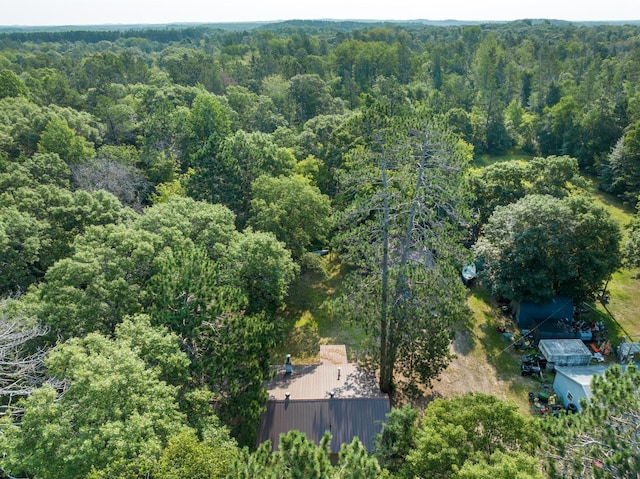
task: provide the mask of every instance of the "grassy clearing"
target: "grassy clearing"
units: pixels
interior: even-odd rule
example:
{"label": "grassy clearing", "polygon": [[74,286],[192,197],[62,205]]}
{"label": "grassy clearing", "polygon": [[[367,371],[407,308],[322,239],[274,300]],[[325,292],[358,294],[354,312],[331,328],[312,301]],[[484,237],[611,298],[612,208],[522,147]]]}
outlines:
{"label": "grassy clearing", "polygon": [[324,258],[327,269],[327,275],[314,271],[307,271],[302,273],[296,283],[291,286],[290,292],[283,314],[285,337],[284,341],[276,347],[276,351],[292,355],[297,363],[301,364],[319,362],[319,345],[324,344],[345,344],[351,360],[355,358],[366,340],[366,335],[362,329],[343,318],[339,317],[332,306],[332,302],[341,289],[344,272],[337,259],[329,255]]}
{"label": "grassy clearing", "polygon": [[[282,318],[282,326],[285,339],[277,346],[275,362],[281,361],[286,353],[290,353],[298,364],[318,362],[319,344],[346,344],[350,359],[355,361],[366,348],[367,336],[364,331],[337,313],[332,306],[332,302],[341,289],[344,273],[337,259],[330,255],[324,258],[329,273],[325,276],[318,272],[305,272],[292,287]],[[480,365],[479,370],[496,376],[502,388],[500,392],[518,404],[523,412],[529,411],[528,391],[541,391],[545,383],[552,384],[553,378],[548,372],[542,379],[520,376],[520,358],[525,352],[515,350],[495,327],[504,326],[511,332],[517,335],[517,328],[511,319],[481,286],[476,286],[469,291],[468,302],[472,315],[466,323],[460,326],[457,344],[463,347],[461,353],[470,357],[473,363]],[[609,330],[612,344],[616,346],[625,335],[640,342],[640,300],[640,270],[623,270],[613,275],[608,285],[609,302],[605,307],[598,303],[591,304],[593,311],[591,317],[604,320]],[[609,195],[592,190],[593,199],[607,209],[615,220],[624,228],[633,218],[634,212]],[[506,156],[497,160],[526,159],[522,156]],[[611,312],[614,319],[607,315],[607,310]]]}
{"label": "grassy clearing", "polygon": [[466,329],[472,339],[473,347],[467,352],[479,362],[484,362],[491,367],[500,383],[507,385],[502,392],[519,406],[522,412],[530,411],[528,392],[540,390],[542,383],[550,384],[553,380],[550,374],[546,373],[542,379],[535,377],[522,377],[520,373],[520,363],[522,355],[534,351],[519,351],[514,348],[512,341],[505,339],[502,332],[498,331],[497,327],[503,327],[514,337],[518,337],[518,330],[508,313],[492,299],[487,291],[480,286],[476,285],[471,289],[467,299],[467,303],[472,313],[472,323],[466,325]]}
{"label": "grassy clearing", "polygon": [[624,229],[628,226],[634,217],[636,213],[627,205],[622,204],[617,198],[602,192],[593,192],[592,194],[596,202],[605,208],[611,215],[614,220]]}
{"label": "grassy clearing", "polygon": [[625,336],[627,342],[630,339],[635,342],[640,341],[640,301],[637,300],[640,296],[640,271],[636,269],[631,270],[627,269],[623,269],[613,275],[606,290],[609,295],[609,301],[605,306],[599,303],[595,305],[596,309],[603,314],[610,332],[612,344],[616,347]]}
{"label": "grassy clearing", "polygon": [[[612,343],[616,347],[624,337],[630,338],[635,341],[640,341],[640,301],[636,300],[640,297],[640,270],[624,268],[613,274],[607,286],[607,292],[609,296],[609,302],[605,305],[598,303],[591,305],[601,313],[609,329]],[[593,190],[592,193],[597,203],[602,205],[620,225],[623,230],[623,234],[626,238],[626,228],[636,215],[634,209],[620,202],[618,198],[602,192]]]}

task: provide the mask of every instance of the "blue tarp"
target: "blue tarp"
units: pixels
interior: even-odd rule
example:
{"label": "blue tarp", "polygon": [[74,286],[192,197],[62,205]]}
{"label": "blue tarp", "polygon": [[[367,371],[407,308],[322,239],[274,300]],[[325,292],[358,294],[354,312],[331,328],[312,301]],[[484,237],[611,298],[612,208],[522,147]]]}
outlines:
{"label": "blue tarp", "polygon": [[530,329],[542,323],[546,320],[565,320],[569,323],[573,321],[574,306],[571,298],[560,296],[556,296],[552,301],[542,304],[529,301],[512,302],[512,308],[516,322],[520,328]]}

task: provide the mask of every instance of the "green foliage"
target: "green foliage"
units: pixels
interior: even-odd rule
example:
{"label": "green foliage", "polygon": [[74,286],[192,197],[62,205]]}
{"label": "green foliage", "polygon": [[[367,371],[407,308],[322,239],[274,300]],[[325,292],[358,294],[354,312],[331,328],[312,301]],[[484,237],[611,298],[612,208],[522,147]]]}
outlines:
{"label": "green foliage", "polygon": [[628,226],[628,236],[623,246],[623,260],[626,265],[636,267],[640,266],[640,220],[637,215],[632,222]]}
{"label": "green foliage", "polygon": [[[504,455],[495,455],[500,453],[507,454],[518,452],[517,460],[523,461],[535,473],[533,454],[540,441],[539,434],[532,421],[519,413],[515,404],[484,394],[468,394],[447,400],[437,399],[427,406],[415,439],[416,445],[406,457],[406,473],[411,477],[458,477],[456,473],[461,473],[461,477],[476,477],[472,475],[478,464],[494,464],[495,469],[506,468]],[[525,477],[540,477],[533,474]]]}
{"label": "green foliage", "polygon": [[194,341],[198,333],[198,329],[207,318],[246,309],[247,299],[239,284],[235,283],[231,271],[220,267],[220,264],[209,258],[206,250],[200,246],[182,249],[166,250],[154,261],[154,273],[149,282],[149,292],[151,299],[149,310],[155,324],[166,326],[183,338]]}
{"label": "green foliage", "polygon": [[28,96],[29,94],[29,90],[16,74],[12,71],[4,68],[0,70],[0,99],[7,97]]}
{"label": "green foliage", "polygon": [[[115,197],[103,191],[88,193],[84,191],[71,192],[65,188],[67,169],[56,154],[36,154],[6,173],[0,173],[0,198],[6,209],[0,214],[1,220],[3,259],[0,263],[3,272],[0,290],[7,291],[20,289],[25,290],[32,283],[42,279],[47,269],[56,261],[70,254],[72,243],[76,235],[83,233],[88,226],[123,222],[131,217],[131,211],[123,209]],[[44,184],[40,184],[38,179],[42,180]]]}
{"label": "green foliage", "polygon": [[[345,163],[341,178],[343,201],[347,206],[340,219],[337,246],[343,253],[343,259],[353,267],[349,300],[345,304],[352,318],[362,322],[374,337],[380,337],[381,388],[386,392],[392,388],[394,367],[398,367],[409,382],[417,380],[427,384],[448,364],[450,326],[466,314],[463,289],[456,270],[466,255],[461,246],[462,232],[461,225],[468,221],[466,199],[459,186],[469,159],[455,138],[441,128],[438,122],[423,112],[412,112],[406,100],[391,97],[373,101],[367,112],[365,127],[369,137],[369,150],[356,148]],[[447,291],[448,295],[435,295],[432,291]],[[395,111],[402,115],[388,119]]]}
{"label": "green foliage", "polygon": [[319,114],[334,113],[334,102],[329,87],[320,75],[314,74],[303,74],[294,76],[290,81],[290,94],[296,108],[295,113],[295,118],[299,123],[303,123]]}
{"label": "green foliage", "polygon": [[[282,296],[287,287],[286,272],[278,269],[281,265],[292,270],[295,265],[284,255],[285,251],[280,245],[279,257],[271,247],[279,245],[270,235],[246,233],[238,244],[242,251],[244,265],[237,271],[232,270],[238,265],[232,260],[225,266],[210,259],[201,247],[186,250],[166,251],[156,261],[156,272],[148,285],[152,303],[149,309],[155,324],[164,325],[180,335],[190,357],[193,383],[207,387],[215,396],[216,412],[242,445],[253,445],[255,441],[255,427],[263,410],[266,397],[263,382],[269,375],[269,353],[274,344],[276,332],[274,325],[261,317],[242,314],[248,305],[264,307],[269,292]],[[251,303],[247,304],[247,292],[256,296]],[[273,284],[264,274],[273,274]]]}
{"label": "green foliage", "polygon": [[30,156],[36,151],[40,133],[44,130],[51,118],[51,113],[49,109],[42,108],[22,97],[0,99],[0,150],[6,152],[11,160],[22,156]]}
{"label": "green foliage", "polygon": [[177,46],[164,49],[159,63],[176,84],[188,85],[192,86],[201,85],[209,91],[220,94],[223,90],[223,85],[220,68],[215,58],[201,50],[190,48],[183,46]]}
{"label": "green foliage", "polygon": [[[179,178],[167,182],[159,183],[155,188],[155,192],[150,195],[150,202],[154,205],[167,202],[173,196],[186,196],[185,180]],[[188,179],[188,176],[184,177]]]}
{"label": "green foliage", "polygon": [[230,127],[230,121],[226,109],[218,98],[210,94],[200,93],[194,100],[187,121],[190,134],[190,151],[195,154],[198,150],[207,149],[208,153],[213,153],[217,152],[222,141],[231,132]]}
{"label": "green foliage", "polygon": [[38,145],[38,151],[46,153],[57,153],[66,163],[81,163],[87,161],[95,156],[95,151],[90,143],[82,137],[76,135],[74,131],[70,128],[66,120],[61,118],[53,118],[47,125],[41,135]]}
{"label": "green foliage", "polygon": [[407,455],[415,446],[417,431],[418,410],[413,408],[410,404],[406,404],[402,409],[394,408],[386,415],[386,419],[381,433],[374,438],[375,444],[375,455],[382,466],[392,472],[398,472],[404,465]]}
{"label": "green foliage", "polygon": [[592,378],[591,389],[592,396],[588,402],[584,402],[580,413],[576,415],[565,415],[545,421],[543,431],[547,440],[543,450],[548,461],[548,470],[550,477],[583,478],[634,478],[640,468],[640,452],[637,441],[640,415],[640,374],[635,365],[630,364],[624,370],[618,365],[613,365],[605,371],[604,375],[596,375]]}
{"label": "green foliage", "polygon": [[382,477],[382,472],[377,460],[369,455],[361,442],[356,436],[351,443],[342,444],[339,455],[339,460],[335,477],[337,479],[373,479]]}
{"label": "green foliage", "polygon": [[25,169],[31,180],[40,184],[50,184],[61,187],[68,188],[69,184],[70,171],[68,166],[56,153],[36,153],[31,157],[25,159],[21,166]]}
{"label": "green foliage", "polygon": [[103,227],[90,227],[83,237],[78,237],[74,246],[74,254],[55,263],[46,273],[45,280],[29,294],[29,300],[37,314],[55,333],[63,337],[80,336],[95,331],[110,335],[125,316],[142,312],[146,283],[151,277],[153,261],[157,253],[156,246],[159,242],[158,236],[142,231],[137,231],[125,226],[110,225]]}
{"label": "green foliage", "polygon": [[22,213],[16,207],[3,207],[0,212],[0,291],[5,292],[17,289],[24,289],[36,279],[42,273],[39,263],[43,250],[49,246],[49,240],[45,235],[47,224],[26,213]]}
{"label": "green foliage", "polygon": [[634,205],[637,203],[640,192],[640,171],[638,167],[640,156],[640,120],[633,125],[629,129],[624,136],[620,138],[601,166],[600,175],[603,189],[608,192],[614,193],[627,203]]}
{"label": "green foliage", "polygon": [[295,258],[299,258],[310,246],[322,247],[326,239],[330,226],[331,207],[329,198],[325,195],[321,194],[318,188],[311,185],[304,178],[296,176],[290,177],[281,176],[276,178],[262,175],[251,184],[252,197],[249,224],[259,230],[271,232],[291,250]]}
{"label": "green foliage", "polygon": [[546,158],[537,157],[528,162],[518,160],[496,163],[471,172],[469,180],[474,200],[474,207],[478,209],[480,224],[484,224],[491,215],[497,206],[507,206],[530,194],[545,194],[560,198],[564,197],[581,188],[586,188],[586,181],[580,176],[577,159],[566,156],[551,156]]}
{"label": "green foliage", "polygon": [[240,218],[240,225],[246,218],[251,198],[251,184],[259,177],[263,175],[276,176],[289,174],[294,169],[295,159],[288,149],[278,147],[269,135],[262,133],[247,133],[241,130],[223,140],[220,151],[214,154],[207,153],[203,160],[201,168],[196,168],[189,182],[188,187],[189,194],[195,197],[226,205]]}
{"label": "green foliage", "polygon": [[296,278],[300,269],[293,260],[289,251],[271,233],[255,232],[247,229],[229,245],[228,255],[225,261],[229,275],[238,279],[244,293],[248,299],[248,313],[266,312],[273,314],[278,307],[282,306],[291,284]]}
{"label": "green foliage", "polygon": [[[463,207],[469,200],[463,171],[472,152],[493,155],[502,151],[549,156],[524,163],[502,163],[469,175],[481,225],[498,209],[535,193],[564,198],[559,213],[543,205],[519,236],[493,225],[497,244],[505,237],[514,245],[513,277],[544,257],[566,273],[549,287],[548,275],[528,274],[532,292],[590,295],[617,264],[619,235],[609,218],[583,198],[570,198],[585,185],[577,172],[598,173],[599,187],[634,205],[640,192],[637,168],[640,95],[636,25],[575,25],[528,21],[486,26],[373,25],[354,22],[297,22],[222,32],[207,26],[103,31],[18,31],[3,35],[0,71],[0,294],[32,288],[17,304],[19,309],[44,319],[62,339],[98,330],[113,336],[145,359],[152,373],[183,387],[179,401],[202,440],[183,430],[163,461],[162,475],[204,475],[209,465],[223,466],[223,455],[211,456],[205,433],[217,410],[244,444],[250,445],[262,405],[269,348],[280,329],[276,315],[298,270],[286,249],[269,233],[236,230],[248,225],[275,233],[307,268],[324,264],[303,254],[331,240],[348,269],[351,305],[340,312],[364,325],[371,340],[381,340],[383,384],[390,389],[395,365],[411,380],[429,381],[447,364],[450,325],[465,315],[458,267],[469,259],[458,249],[471,222]],[[533,461],[517,452],[468,461],[453,472],[460,477],[537,477]],[[153,454],[121,455],[85,475],[95,478],[160,475],[155,445]],[[325,471],[327,475],[376,477],[376,469],[357,445],[351,445],[342,468]],[[146,193],[157,186],[152,206],[138,216],[104,191],[85,192],[105,186],[125,200],[142,211]],[[639,263],[638,226],[632,225],[626,250],[628,265]],[[315,186],[341,209],[339,229],[327,228],[327,197],[319,196]],[[180,344],[191,361],[188,374],[176,344]],[[562,258],[534,255],[553,248]],[[35,470],[14,471],[15,475],[44,476]],[[320,208],[302,209],[310,197]],[[466,144],[443,132],[450,127]],[[418,109],[431,111],[430,123]],[[432,118],[443,116],[446,128]],[[195,202],[184,195],[216,203]]]}
{"label": "green foliage", "polygon": [[515,203],[502,207],[497,207],[483,230],[483,234],[474,247],[477,259],[483,266],[481,276],[489,285],[494,295],[515,300],[525,299],[540,302],[546,302],[558,294],[581,298],[588,298],[600,289],[602,282],[619,267],[620,261],[619,245],[621,238],[619,226],[610,216],[608,212],[585,197],[569,197],[562,199],[539,195],[529,195]]}
{"label": "green foliage", "polygon": [[179,349],[180,337],[161,326],[152,327],[149,315],[141,315],[126,318],[116,326],[114,337],[118,342],[127,346],[145,362],[147,368],[151,369],[159,378],[169,384],[176,386],[182,386],[188,379],[188,370],[190,363],[185,353]]}
{"label": "green foliage", "polygon": [[64,394],[59,394],[50,386],[44,386],[23,402],[24,412],[19,424],[6,429],[2,439],[7,456],[3,458],[4,468],[16,474],[27,473],[44,478],[69,478],[86,477],[91,471],[106,468],[113,463],[154,457],[160,454],[169,436],[180,427],[184,417],[178,412],[174,389],[159,380],[156,373],[147,368],[144,362],[124,343],[111,341],[98,334],[91,334],[83,339],[73,339],[56,347],[49,355],[46,362],[49,373],[64,382]]}
{"label": "green foliage", "polygon": [[327,432],[318,447],[303,434],[297,431],[291,431],[286,434],[281,434],[279,449],[270,454],[271,444],[268,440],[260,446],[257,451],[247,457],[240,463],[236,463],[238,479],[255,479],[260,478],[273,479],[277,478],[296,479],[322,479],[331,477],[333,472],[328,455],[328,445],[332,436]]}
{"label": "green foliage", "polygon": [[232,241],[236,234],[234,222],[235,218],[230,210],[221,205],[214,205],[204,202],[199,202],[187,197],[175,195],[170,197],[167,201],[146,209],[143,215],[136,220],[133,228],[157,234],[161,237],[163,246],[168,246],[177,250],[195,245],[206,249],[210,258],[218,258],[223,255],[227,245]]}
{"label": "green foliage", "polygon": [[225,97],[228,101],[231,108],[236,112],[238,117],[234,122],[235,126],[233,130],[258,131],[270,133],[280,126],[286,126],[286,121],[282,113],[277,112],[275,104],[273,100],[267,96],[254,93],[245,87],[239,86],[231,86],[227,88]]}
{"label": "green foliage", "polygon": [[451,476],[457,479],[542,479],[545,477],[540,470],[540,465],[538,459],[529,454],[518,451],[513,451],[506,453],[497,451],[491,455],[490,461],[480,460],[475,463],[467,462]]}
{"label": "green foliage", "polygon": [[308,180],[314,186],[326,185],[328,180],[325,166],[323,161],[310,155],[304,159],[297,162],[294,168],[294,173]]}
{"label": "green foliage", "polygon": [[194,431],[185,429],[171,438],[163,452],[153,473],[153,477],[160,479],[173,479],[177,477],[187,479],[221,479],[231,476],[234,471],[232,465],[240,456],[240,452],[234,440],[229,437],[226,430],[220,428],[209,434],[203,441],[198,439]]}
{"label": "green foliage", "polygon": [[229,426],[232,434],[238,441],[240,445],[252,447],[256,440],[256,426],[259,422],[267,397],[267,393],[263,386],[264,381],[271,376],[269,354],[275,343],[276,332],[273,324],[258,316],[251,316],[240,313],[228,313],[206,318],[198,332],[198,367],[206,384],[216,395],[216,412],[222,421]]}

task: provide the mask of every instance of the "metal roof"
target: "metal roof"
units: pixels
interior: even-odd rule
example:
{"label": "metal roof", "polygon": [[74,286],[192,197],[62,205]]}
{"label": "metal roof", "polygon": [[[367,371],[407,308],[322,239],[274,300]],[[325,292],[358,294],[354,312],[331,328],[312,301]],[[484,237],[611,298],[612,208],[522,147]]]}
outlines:
{"label": "metal roof", "polygon": [[258,433],[258,444],[270,439],[274,448],[278,448],[280,434],[293,430],[301,431],[318,445],[325,431],[329,431],[333,437],[330,448],[332,453],[339,452],[341,445],[352,441],[357,436],[370,452],[373,448],[373,436],[380,432],[382,423],[390,409],[389,396],[380,392],[375,374],[360,368],[357,364],[348,362],[345,345],[320,345],[320,364],[296,365],[292,356],[293,373],[286,375],[284,365],[274,367],[275,377],[265,384],[270,399],[267,404]]}
{"label": "metal roof", "polygon": [[571,366],[573,367],[566,366],[556,367],[556,374],[559,373],[565,376],[576,383],[586,388],[589,388],[594,375],[603,375],[605,371],[609,368],[609,365],[590,365],[588,366]]}
{"label": "metal roof", "polygon": [[270,439],[274,449],[278,449],[280,434],[286,433],[291,430],[297,430],[304,433],[308,439],[318,444],[326,431],[332,433],[332,440],[330,446],[330,453],[338,453],[342,444],[351,442],[357,436],[369,452],[373,450],[373,437],[381,432],[382,424],[390,410],[390,405],[388,397],[380,398],[335,398],[316,400],[269,400],[258,431],[258,444]]}
{"label": "metal roof", "polygon": [[547,353],[556,356],[585,355],[591,357],[591,353],[582,340],[578,339],[548,339],[540,341],[538,346],[543,354]]}

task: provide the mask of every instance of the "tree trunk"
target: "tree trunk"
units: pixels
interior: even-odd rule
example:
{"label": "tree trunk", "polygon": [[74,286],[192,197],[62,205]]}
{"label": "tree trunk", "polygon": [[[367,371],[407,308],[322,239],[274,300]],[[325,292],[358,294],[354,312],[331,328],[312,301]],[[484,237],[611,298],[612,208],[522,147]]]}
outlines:
{"label": "tree trunk", "polygon": [[394,359],[390,358],[388,328],[388,260],[389,240],[388,236],[389,222],[389,203],[387,187],[387,165],[386,156],[383,151],[381,160],[383,199],[383,223],[382,227],[383,243],[383,256],[381,268],[381,314],[380,325],[381,329],[380,334],[380,388],[383,393],[390,393],[393,386],[393,363]]}

